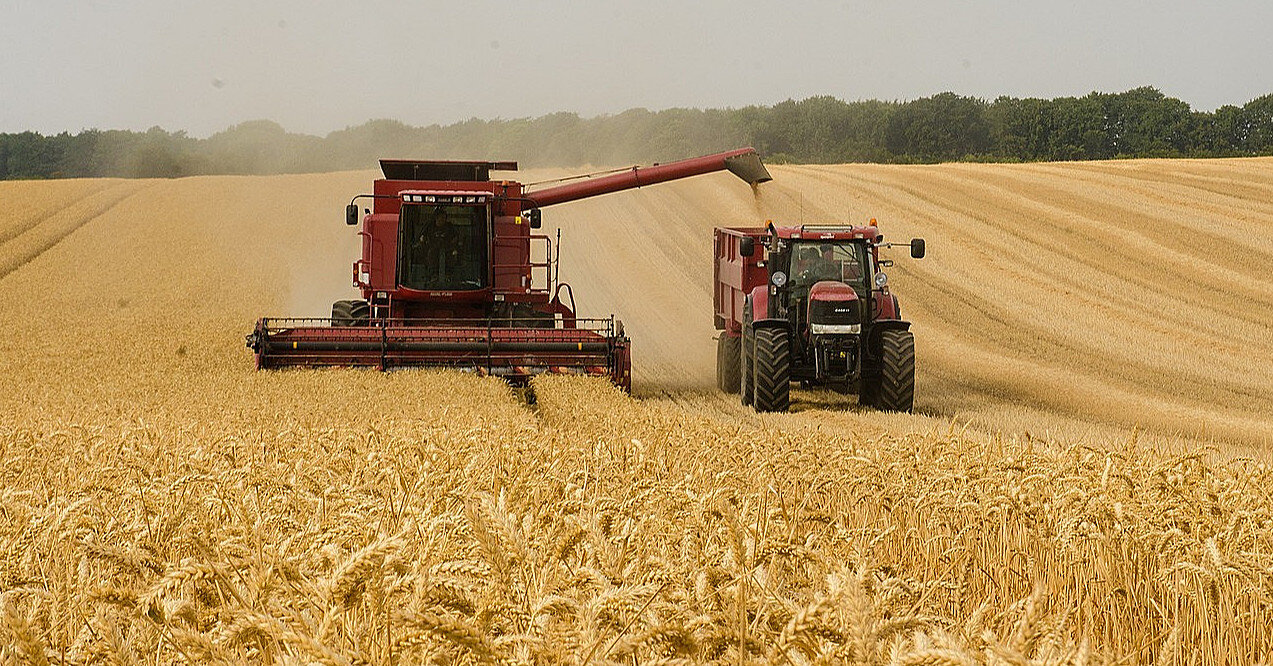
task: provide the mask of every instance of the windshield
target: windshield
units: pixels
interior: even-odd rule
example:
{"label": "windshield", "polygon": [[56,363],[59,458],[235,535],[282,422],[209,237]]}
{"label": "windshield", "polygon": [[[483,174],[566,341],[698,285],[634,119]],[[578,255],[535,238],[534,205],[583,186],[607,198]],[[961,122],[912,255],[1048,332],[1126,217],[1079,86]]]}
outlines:
{"label": "windshield", "polygon": [[826,242],[805,241],[793,243],[791,258],[791,279],[793,287],[808,287],[819,281],[828,280],[844,282],[860,293],[865,287],[866,276],[865,245],[859,242]]}
{"label": "windshield", "polygon": [[399,284],[410,289],[458,291],[481,289],[488,285],[487,249],[487,209],[483,206],[443,205],[405,205],[401,207],[400,224],[402,234],[399,251]]}

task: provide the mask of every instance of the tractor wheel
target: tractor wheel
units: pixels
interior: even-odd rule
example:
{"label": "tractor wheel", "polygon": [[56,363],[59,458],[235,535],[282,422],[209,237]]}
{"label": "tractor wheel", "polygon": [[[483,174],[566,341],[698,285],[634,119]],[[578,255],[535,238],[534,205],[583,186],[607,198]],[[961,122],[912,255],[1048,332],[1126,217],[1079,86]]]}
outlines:
{"label": "tractor wheel", "polygon": [[881,339],[882,346],[881,355],[882,372],[879,382],[874,406],[883,410],[909,412],[913,410],[915,379],[915,358],[913,334],[909,331],[897,330],[883,331]]}
{"label": "tractor wheel", "polygon": [[790,406],[790,371],[791,359],[787,331],[777,328],[765,328],[754,331],[755,345],[754,368],[755,379],[754,386],[754,403],[757,411],[768,412],[785,412]]}
{"label": "tractor wheel", "polygon": [[751,306],[749,302],[744,308],[744,313],[739,357],[740,361],[740,369],[739,373],[740,387],[739,393],[742,405],[749,406],[753,404],[754,390],[754,358],[755,348],[754,331],[751,325]]}
{"label": "tractor wheel", "polygon": [[732,337],[722,330],[718,342],[717,372],[718,378],[718,388],[727,393],[737,393],[740,388],[740,366],[741,338]]}
{"label": "tractor wheel", "polygon": [[364,300],[351,301],[350,310],[352,326],[368,326],[370,323],[370,304]]}
{"label": "tractor wheel", "polygon": [[332,307],[331,324],[334,327],[348,327],[354,325],[354,320],[352,312],[355,301],[345,300],[341,300],[333,303]]}

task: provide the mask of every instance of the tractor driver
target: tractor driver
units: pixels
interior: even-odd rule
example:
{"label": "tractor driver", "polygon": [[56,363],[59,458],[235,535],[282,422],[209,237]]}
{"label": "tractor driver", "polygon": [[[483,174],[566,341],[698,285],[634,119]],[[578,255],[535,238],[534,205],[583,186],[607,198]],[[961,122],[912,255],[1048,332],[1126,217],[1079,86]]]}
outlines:
{"label": "tractor driver", "polygon": [[822,248],[808,247],[801,250],[798,260],[796,274],[801,283],[810,285],[822,280],[842,280],[839,264],[833,260],[834,254],[834,247],[825,244]]}

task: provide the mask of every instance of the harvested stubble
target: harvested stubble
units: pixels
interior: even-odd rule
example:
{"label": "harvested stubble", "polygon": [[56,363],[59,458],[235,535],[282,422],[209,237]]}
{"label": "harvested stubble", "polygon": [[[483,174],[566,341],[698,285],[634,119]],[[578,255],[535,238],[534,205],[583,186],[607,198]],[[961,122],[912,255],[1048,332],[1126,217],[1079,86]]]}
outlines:
{"label": "harvested stubble", "polygon": [[407,385],[448,398],[426,415],[320,428],[297,412],[283,421],[234,417],[238,436],[218,438],[198,429],[119,421],[47,430],[34,423],[4,425],[0,531],[5,646],[0,661],[91,663],[269,662],[368,663],[891,663],[906,664],[1251,661],[1270,650],[1273,531],[1268,470],[1252,465],[1211,466],[1196,454],[1160,459],[1130,443],[1118,450],[1057,449],[1035,442],[983,440],[952,432],[871,437],[751,429],[622,395],[600,380],[541,378],[533,412],[498,380],[416,371],[384,377],[370,373],[290,373],[283,381],[363,381],[390,394]]}

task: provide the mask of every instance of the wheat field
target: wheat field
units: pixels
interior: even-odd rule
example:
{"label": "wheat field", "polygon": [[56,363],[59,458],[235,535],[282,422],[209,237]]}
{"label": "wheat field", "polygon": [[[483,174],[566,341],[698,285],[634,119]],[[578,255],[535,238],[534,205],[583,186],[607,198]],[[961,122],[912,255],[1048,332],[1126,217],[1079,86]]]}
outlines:
{"label": "wheat field", "polygon": [[[258,315],[324,315],[332,300],[347,297],[357,238],[342,223],[342,208],[375,174],[0,183],[0,467],[0,664],[320,663],[324,664],[613,663],[911,664],[1258,663],[1273,652],[1273,504],[1268,450],[1273,443],[1273,280],[1273,159],[1015,165],[785,166],[755,194],[729,175],[716,175],[545,209],[545,221],[563,228],[563,277],[575,284],[583,315],[620,315],[634,341],[634,397],[589,378],[546,377],[534,382],[534,402],[495,379],[436,371],[254,371],[242,338]],[[873,217],[892,241],[925,236],[930,256],[916,262],[897,249],[891,281],[916,332],[919,362],[916,415],[878,414],[834,393],[796,390],[793,414],[757,415],[712,390],[711,226],[859,221]]]}

